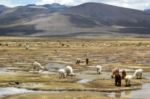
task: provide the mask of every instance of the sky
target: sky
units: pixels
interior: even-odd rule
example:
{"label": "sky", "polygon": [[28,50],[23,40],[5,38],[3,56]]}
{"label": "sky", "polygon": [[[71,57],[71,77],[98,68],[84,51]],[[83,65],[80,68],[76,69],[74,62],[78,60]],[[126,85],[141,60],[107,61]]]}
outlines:
{"label": "sky", "polygon": [[150,8],[150,0],[0,0],[0,4],[1,4],[12,7],[21,5],[34,4],[40,5],[45,4],[60,3],[60,4],[69,5],[77,5],[88,2],[92,2],[103,3],[117,6],[136,9],[142,10]]}

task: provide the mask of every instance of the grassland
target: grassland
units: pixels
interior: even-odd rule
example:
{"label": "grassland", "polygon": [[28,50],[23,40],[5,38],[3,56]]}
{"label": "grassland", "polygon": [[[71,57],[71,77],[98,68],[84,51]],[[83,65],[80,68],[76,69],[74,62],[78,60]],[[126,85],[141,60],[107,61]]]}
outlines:
{"label": "grassland", "polygon": [[[79,73],[83,71],[90,70],[95,70],[90,68],[90,66],[94,66],[99,64],[104,66],[104,70],[110,72],[112,68],[117,67],[129,69],[133,70],[139,68],[143,68],[145,72],[150,72],[150,40],[146,39],[139,38],[109,39],[105,39],[99,38],[93,39],[65,38],[30,38],[26,37],[22,38],[18,37],[0,37],[0,68],[7,68],[7,70],[12,71],[10,74],[0,74],[0,87],[4,87],[13,86],[23,88],[38,90],[47,90],[61,88],[67,89],[68,88],[75,89],[79,90],[85,88],[102,88],[106,89],[111,88],[118,88],[114,86],[114,80],[110,79],[97,79],[89,83],[85,84],[75,83],[80,79],[76,76],[74,77],[70,77],[63,79],[59,79],[57,73],[51,74],[42,74],[30,72],[28,71],[32,70],[32,64],[35,60],[39,62],[46,67],[48,63],[58,63],[66,65],[71,65],[76,70],[74,71]],[[42,95],[45,99],[58,97],[64,96],[64,99],[70,99],[73,97],[78,95],[80,93],[69,93],[68,98],[67,97],[66,93],[62,93],[57,96],[56,94]],[[91,94],[83,94],[82,96],[76,99],[88,99],[87,96],[90,99],[106,99],[105,96],[99,96]],[[17,95],[17,96],[6,98],[7,99],[25,99],[26,95]],[[77,58],[81,58],[83,62],[82,64],[78,65],[75,64]],[[137,86],[142,84],[139,80],[135,80],[132,85]],[[88,57],[90,61],[89,60],[89,65],[85,65],[84,62],[86,57]],[[32,95],[32,99],[40,99],[39,96]],[[19,85],[15,85],[14,82],[19,82]],[[96,74],[92,74],[95,76],[100,77]],[[122,88],[125,84],[123,83]],[[31,95],[29,94],[28,99]],[[105,78],[105,76],[102,77]]]}

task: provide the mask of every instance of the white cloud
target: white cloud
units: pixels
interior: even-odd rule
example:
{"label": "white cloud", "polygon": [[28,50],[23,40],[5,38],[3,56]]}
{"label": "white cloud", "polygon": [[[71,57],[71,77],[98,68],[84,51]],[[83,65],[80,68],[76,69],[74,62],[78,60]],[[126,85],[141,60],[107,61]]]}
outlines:
{"label": "white cloud", "polygon": [[68,5],[74,5],[76,3],[75,0],[41,0],[36,3],[37,4],[45,4],[58,3]]}
{"label": "white cloud", "polygon": [[149,8],[150,8],[150,1],[148,0],[103,0],[104,2],[102,3],[111,4],[117,6],[119,6],[129,8],[138,9],[143,10]]}
{"label": "white cloud", "polygon": [[3,5],[12,6],[10,7],[15,6],[9,1],[11,0],[0,0],[0,4]]}
{"label": "white cloud", "polygon": [[29,1],[25,0],[0,0],[0,4],[2,4],[10,6],[22,5],[30,3],[41,4],[45,4],[58,3],[68,5],[76,5],[88,2],[95,2],[104,3],[117,6],[125,7],[130,8],[143,10],[144,9],[150,8],[150,0],[27,0]]}
{"label": "white cloud", "polygon": [[49,4],[53,3],[57,3],[69,5],[76,5],[81,4],[87,2],[95,2],[104,3],[112,5],[124,7],[129,8],[138,9],[142,10],[148,8],[150,8],[150,0],[40,0],[35,4],[44,4],[51,3]]}

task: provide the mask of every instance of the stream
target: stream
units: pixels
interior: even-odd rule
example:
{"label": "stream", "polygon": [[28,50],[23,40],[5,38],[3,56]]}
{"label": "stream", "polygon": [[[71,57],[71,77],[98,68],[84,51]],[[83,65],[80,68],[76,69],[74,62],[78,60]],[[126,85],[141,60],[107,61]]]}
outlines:
{"label": "stream", "polygon": [[126,91],[119,92],[115,92],[107,93],[107,96],[115,98],[125,98],[138,99],[149,99],[150,97],[150,83],[145,83],[142,85],[142,89],[138,90]]}

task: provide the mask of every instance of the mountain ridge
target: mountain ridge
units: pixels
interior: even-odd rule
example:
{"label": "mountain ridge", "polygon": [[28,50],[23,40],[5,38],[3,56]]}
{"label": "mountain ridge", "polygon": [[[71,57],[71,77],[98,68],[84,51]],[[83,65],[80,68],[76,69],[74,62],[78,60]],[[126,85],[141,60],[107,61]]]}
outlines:
{"label": "mountain ridge", "polygon": [[144,11],[113,6],[100,3],[90,3],[92,2],[74,6],[68,6],[57,4],[34,5],[18,6],[19,7],[9,8],[4,6],[0,6],[0,12],[2,7],[2,14],[1,12],[0,15],[0,34],[1,36],[5,35],[26,36],[50,36],[65,35],[65,36],[73,34],[73,36],[76,35],[80,34],[87,35],[85,34],[92,35],[110,35],[108,36],[115,35],[139,35],[137,36],[144,35],[149,35],[150,19],[150,15],[145,13]]}

